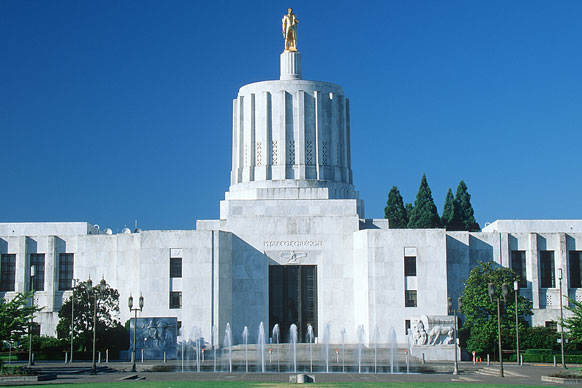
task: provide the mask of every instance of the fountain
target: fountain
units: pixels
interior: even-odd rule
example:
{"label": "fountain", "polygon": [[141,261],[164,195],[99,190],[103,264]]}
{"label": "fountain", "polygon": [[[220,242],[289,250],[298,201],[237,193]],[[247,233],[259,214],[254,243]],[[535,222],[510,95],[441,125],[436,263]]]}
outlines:
{"label": "fountain", "polygon": [[311,324],[308,324],[306,338],[309,344],[310,364],[310,372],[313,372],[313,364],[312,347],[312,343],[314,339],[314,333]]}
{"label": "fountain", "polygon": [[377,350],[378,344],[380,341],[380,332],[379,327],[376,323],[375,328],[373,334],[374,354],[374,373],[377,373]]}
{"label": "fountain", "polygon": [[226,350],[228,353],[229,368],[229,372],[232,372],[232,334],[230,326],[230,322],[226,324],[225,334],[223,342],[223,348],[224,346],[223,353],[223,355]]}
{"label": "fountain", "polygon": [[296,373],[297,371],[297,327],[295,324],[291,324],[289,332],[290,340],[292,351],[293,372]]}
{"label": "fountain", "polygon": [[363,325],[359,325],[357,329],[357,337],[358,341],[357,348],[357,355],[358,369],[358,373],[361,373],[362,352],[362,348],[364,340],[364,336],[365,334]]}
{"label": "fountain", "polygon": [[329,323],[324,324],[324,329],[322,339],[322,346],[321,350],[322,354],[322,360],[324,361],[325,369],[326,373],[329,373],[329,358],[330,336],[330,327]]}
{"label": "fountain", "polygon": [[345,328],[343,328],[341,329],[342,347],[342,372],[345,372],[345,338],[346,332]]}
{"label": "fountain", "polygon": [[280,341],[280,332],[279,325],[275,324],[272,331],[272,342],[277,345],[277,371],[280,372],[280,348],[278,345]]}
{"label": "fountain", "polygon": [[259,327],[257,349],[258,354],[257,355],[257,363],[258,363],[260,359],[261,371],[261,372],[265,373],[265,349],[266,345],[265,340],[265,334],[264,325],[262,321],[261,320]]}
{"label": "fountain", "polygon": [[242,334],[245,347],[245,370],[247,374],[248,372],[248,328],[249,327],[245,326],[244,327]]}
{"label": "fountain", "polygon": [[216,355],[218,344],[218,328],[216,324],[212,324],[212,344],[214,356],[213,363],[213,371],[216,372],[216,368],[217,354]]}
{"label": "fountain", "polygon": [[394,373],[395,366],[398,373],[398,357],[397,353],[396,334],[395,330],[392,326],[390,329],[389,336],[390,361],[390,373]]}

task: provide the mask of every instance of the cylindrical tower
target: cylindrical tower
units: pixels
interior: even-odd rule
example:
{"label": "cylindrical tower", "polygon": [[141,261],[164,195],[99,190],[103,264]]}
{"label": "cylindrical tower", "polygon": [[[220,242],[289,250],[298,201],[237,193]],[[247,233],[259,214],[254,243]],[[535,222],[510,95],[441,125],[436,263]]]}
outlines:
{"label": "cylindrical tower", "polygon": [[344,95],[342,87],[331,83],[301,80],[301,56],[299,52],[286,51],[281,54],[281,73],[280,80],[266,81],[249,84],[240,88],[237,98],[233,100],[233,135],[231,185],[225,199],[357,199],[357,193],[353,186],[350,151],[350,128],[349,101]]}

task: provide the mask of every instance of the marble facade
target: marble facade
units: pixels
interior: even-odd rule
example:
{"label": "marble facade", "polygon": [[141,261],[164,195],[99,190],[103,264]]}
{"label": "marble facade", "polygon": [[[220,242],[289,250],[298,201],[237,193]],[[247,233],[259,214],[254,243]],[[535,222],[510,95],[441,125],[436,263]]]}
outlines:
{"label": "marble facade", "polygon": [[[572,297],[581,301],[582,290],[570,281],[569,251],[582,251],[582,220],[495,221],[480,232],[448,232],[442,229],[390,229],[386,219],[365,219],[363,202],[353,184],[351,165],[349,101],[340,86],[325,82],[301,80],[301,53],[282,53],[281,80],[259,82],[243,86],[233,104],[233,140],[230,188],[221,202],[219,220],[197,220],[196,230],[126,230],[116,235],[86,223],[0,223],[0,255],[15,259],[14,281],[0,296],[8,298],[29,288],[30,254],[44,254],[44,288],[36,291],[38,303],[45,308],[36,319],[41,325],[42,334],[55,335],[59,308],[72,291],[59,289],[61,253],[73,254],[74,260],[73,277],[82,280],[103,278],[120,292],[122,323],[132,316],[124,304],[130,294],[144,296],[145,306],[140,316],[145,318],[174,317],[186,334],[195,326],[201,328],[201,336],[212,341],[213,327],[217,327],[221,342],[227,322],[231,324],[234,343],[241,343],[243,326],[249,326],[249,342],[255,342],[260,321],[269,329],[270,292],[281,285],[270,284],[270,269],[274,266],[316,266],[316,333],[323,332],[323,325],[330,324],[331,342],[339,343],[341,330],[345,329],[348,343],[355,343],[357,327],[363,326],[367,343],[376,327],[384,334],[394,327],[398,344],[407,344],[406,330],[418,316],[448,316],[447,296],[456,299],[462,293],[464,280],[479,261],[492,259],[503,266],[511,266],[512,251],[524,251],[528,286],[519,292],[533,300],[532,325],[541,325],[559,318],[558,287],[542,287],[540,280],[540,252],[552,251],[555,259],[554,271],[564,270],[563,288]],[[181,276],[171,276],[171,259],[180,259]],[[405,257],[415,259],[414,275],[405,273]],[[179,307],[171,298],[177,294],[181,296]],[[415,302],[407,301],[407,295],[415,295]]]}

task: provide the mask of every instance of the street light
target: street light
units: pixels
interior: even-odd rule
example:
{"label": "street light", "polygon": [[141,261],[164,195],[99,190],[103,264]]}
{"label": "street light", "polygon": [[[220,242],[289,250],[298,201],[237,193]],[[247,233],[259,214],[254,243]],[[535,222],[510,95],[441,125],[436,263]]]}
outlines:
{"label": "street light", "polygon": [[[34,363],[32,356],[32,330],[33,320],[33,316],[32,314],[30,318],[29,331],[29,354],[28,367],[30,367],[35,364]],[[31,306],[34,307],[34,283],[35,269],[35,265],[31,265],[30,270],[30,275],[31,297]]]}
{"label": "street light", "polygon": [[518,313],[518,301],[519,283],[516,279],[514,282],[515,304],[515,311],[516,333],[516,343],[517,365],[521,367],[520,358],[519,335]]}
{"label": "street light", "polygon": [[563,279],[562,268],[558,269],[559,288],[560,310],[560,318],[561,316],[560,325],[561,348],[562,368],[567,369],[565,362],[564,340],[563,321],[563,312],[562,297],[563,299],[562,292],[562,277]]}
{"label": "street light", "polygon": [[88,279],[87,285],[89,292],[93,294],[94,298],[94,305],[93,328],[93,344],[92,365],[91,374],[94,375],[97,373],[96,366],[96,326],[97,318],[96,320],[97,314],[97,294],[105,291],[106,287],[106,283],[103,277],[98,286],[97,285],[95,291],[92,287],[92,282],[90,278]]}
{"label": "street light", "polygon": [[[497,300],[498,329],[498,338],[499,350],[500,372],[500,377],[504,377],[503,365],[502,352],[501,331],[500,314],[500,297],[496,295],[496,288],[493,283],[489,283],[488,288],[488,292],[491,302],[495,296]],[[504,283],[502,286],[502,295],[505,302],[509,291],[508,285]]]}
{"label": "street light", "polygon": [[70,357],[70,361],[69,361],[72,365],[73,360],[74,340],[74,304],[75,288],[77,284],[78,280],[79,279],[73,279],[71,280],[72,284],[72,288],[71,307],[71,342]]}
{"label": "street light", "polygon": [[454,349],[455,355],[454,368],[453,375],[457,375],[459,374],[458,363],[458,357],[457,353],[458,349],[457,338],[458,338],[457,331],[458,330],[457,325],[457,309],[459,310],[460,311],[462,307],[462,299],[460,296],[458,299],[458,305],[456,309],[452,309],[452,299],[451,297],[448,297],[448,304],[449,314],[451,310],[452,310],[454,315],[454,345],[455,345]]}
{"label": "street light", "polygon": [[133,308],[133,297],[130,293],[128,300],[128,306],[131,312],[135,312],[134,327],[133,343],[132,358],[132,372],[136,372],[136,341],[137,321],[137,311],[143,311],[144,301],[143,295],[139,297],[139,307]]}

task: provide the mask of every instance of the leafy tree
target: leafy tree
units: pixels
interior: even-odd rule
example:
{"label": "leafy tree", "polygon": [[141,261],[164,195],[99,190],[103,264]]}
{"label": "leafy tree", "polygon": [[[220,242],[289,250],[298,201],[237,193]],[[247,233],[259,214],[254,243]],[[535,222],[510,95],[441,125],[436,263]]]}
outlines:
{"label": "leafy tree", "polygon": [[[490,300],[488,292],[488,283],[493,283],[496,288],[496,295],[501,297],[501,328],[503,341],[502,346],[507,349],[514,349],[514,341],[510,340],[515,337],[515,300],[512,286],[517,277],[513,270],[500,266],[492,261],[480,262],[482,263],[472,269],[465,283],[465,287],[462,296],[463,304],[462,309],[465,319],[464,325],[460,332],[461,345],[467,348],[469,352],[474,351],[482,355],[486,353],[495,354],[498,339],[497,314],[497,296]],[[530,300],[518,294],[518,309],[520,333],[529,326],[524,317],[532,315],[532,304]],[[509,287],[510,292],[505,302],[501,296],[502,286],[505,282]]]}
{"label": "leafy tree", "polygon": [[456,208],[455,203],[454,197],[451,189],[449,187],[445,201],[441,218],[441,225],[448,230],[455,230],[454,225],[458,218],[458,212]]}
{"label": "leafy tree", "polygon": [[403,199],[397,187],[393,186],[390,191],[388,195],[387,203],[385,209],[385,216],[389,221],[389,227],[401,229],[402,228],[406,228],[408,223],[408,215],[404,206]]}
{"label": "leafy tree", "polygon": [[420,185],[413,208],[409,216],[408,228],[436,228],[440,226],[440,220],[425,174],[423,174]]}
{"label": "leafy tree", "polygon": [[563,327],[569,331],[570,340],[574,343],[578,344],[582,344],[582,302],[577,301],[573,299],[569,298],[570,306],[563,306],[574,314],[565,320],[564,318]]}
{"label": "leafy tree", "polygon": [[[456,194],[455,199],[455,206],[458,212],[459,221],[459,225],[455,225],[455,229],[450,229],[453,230],[462,230],[474,232],[480,230],[479,224],[475,221],[474,212],[470,200],[471,196],[468,192],[467,187],[463,180],[461,180],[458,185]],[[457,227],[461,229],[456,229]]]}
{"label": "leafy tree", "polygon": [[34,314],[42,309],[35,305],[30,305],[29,301],[32,295],[29,291],[26,293],[19,293],[13,298],[9,300],[0,299],[0,340],[14,340],[27,333],[31,320],[34,316]]}
{"label": "leafy tree", "polygon": [[[78,348],[85,351],[90,350],[92,346],[93,328],[94,302],[94,293],[97,293],[97,325],[96,337],[97,347],[103,349],[111,344],[124,345],[112,341],[119,341],[119,327],[124,330],[118,318],[119,310],[119,292],[108,285],[107,284],[104,291],[99,291],[99,284],[89,289],[88,281],[78,283],[74,290],[74,332],[75,334],[74,343],[78,345]],[[57,327],[57,332],[58,338],[70,338],[71,316],[71,297],[62,305],[59,315],[59,321]]]}

